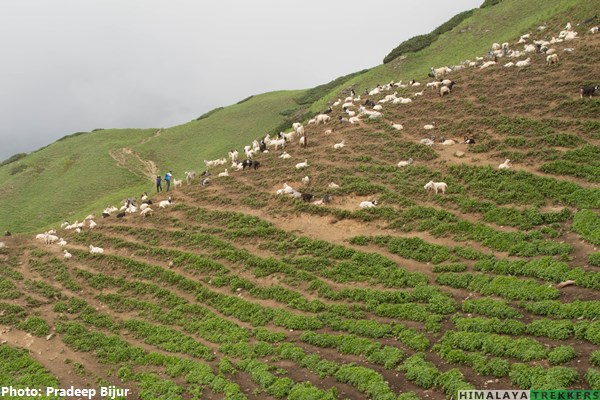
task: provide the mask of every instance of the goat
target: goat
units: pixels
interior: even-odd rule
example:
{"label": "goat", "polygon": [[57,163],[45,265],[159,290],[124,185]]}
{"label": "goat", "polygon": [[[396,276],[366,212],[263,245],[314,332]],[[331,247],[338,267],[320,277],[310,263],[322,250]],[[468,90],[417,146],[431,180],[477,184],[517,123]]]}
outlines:
{"label": "goat", "polygon": [[306,202],[310,202],[314,197],[314,195],[310,193],[301,193],[301,197],[302,201]]}
{"label": "goat", "polygon": [[465,136],[464,139],[464,144],[474,144],[476,143],[474,139],[468,136]]}
{"label": "goat", "polygon": [[580,98],[582,98],[585,96],[589,97],[591,99],[596,90],[598,90],[598,85],[592,86],[594,85],[586,85],[588,86],[583,86],[580,90]]}

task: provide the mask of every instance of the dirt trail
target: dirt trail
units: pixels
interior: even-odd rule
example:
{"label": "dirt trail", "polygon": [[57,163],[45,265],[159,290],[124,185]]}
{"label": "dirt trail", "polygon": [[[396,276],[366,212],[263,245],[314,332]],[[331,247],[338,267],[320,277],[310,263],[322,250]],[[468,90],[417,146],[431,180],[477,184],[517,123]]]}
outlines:
{"label": "dirt trail", "polygon": [[142,175],[153,181],[157,174],[157,167],[154,161],[144,159],[130,148],[125,147],[123,148],[115,149],[109,151],[109,155],[116,161],[117,165],[128,170],[135,175]]}

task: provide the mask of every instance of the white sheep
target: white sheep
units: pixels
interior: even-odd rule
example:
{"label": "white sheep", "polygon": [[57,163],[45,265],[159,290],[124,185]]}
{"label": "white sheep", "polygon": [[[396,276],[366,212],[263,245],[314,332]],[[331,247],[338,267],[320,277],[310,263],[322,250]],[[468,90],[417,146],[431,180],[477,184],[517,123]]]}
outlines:
{"label": "white sheep", "polygon": [[400,161],[397,165],[398,167],[402,168],[412,164],[414,159],[410,158],[408,160],[404,161]]}
{"label": "white sheep", "polygon": [[68,244],[67,241],[66,241],[62,238],[60,238],[58,244],[59,246],[63,247],[67,245]]}
{"label": "white sheep", "polygon": [[504,63],[504,67],[513,67],[515,65],[514,62],[509,62],[505,64]]}
{"label": "white sheep", "polygon": [[456,144],[456,142],[455,141],[450,139],[446,139],[441,142],[441,144],[447,146]]}
{"label": "white sheep", "polygon": [[104,249],[99,247],[94,247],[93,245],[89,245],[90,253],[91,254],[102,254],[104,253]]}
{"label": "white sheep", "polygon": [[218,177],[227,177],[229,176],[228,171],[228,169],[225,169],[225,171],[218,174]]}
{"label": "white sheep", "polygon": [[510,159],[506,159],[503,163],[498,166],[499,169],[510,169],[512,167]]}
{"label": "white sheep", "polygon": [[428,146],[433,146],[435,142],[432,139],[428,138],[423,138],[425,139],[421,139],[419,143]]}
{"label": "white sheep", "polygon": [[568,41],[573,40],[577,37],[578,33],[573,31],[569,31],[564,37],[564,41]]}
{"label": "white sheep", "polygon": [[151,214],[152,212],[153,214],[153,210],[149,207],[147,208],[146,208],[140,212],[140,215],[145,217]]}
{"label": "white sheep", "polygon": [[304,185],[308,185],[309,181],[310,183],[310,178],[308,176],[304,176],[306,177],[302,178],[302,180],[301,180]]}
{"label": "white sheep", "polygon": [[400,124],[393,124],[392,122],[392,127],[397,130],[402,130],[403,128],[404,127]]}
{"label": "white sheep", "polygon": [[496,62],[494,61],[488,61],[484,63],[478,68],[483,69],[484,69],[496,64]]}
{"label": "white sheep", "polygon": [[326,114],[320,114],[316,116],[316,123],[317,125],[321,123],[325,124],[330,121],[330,116]]}
{"label": "white sheep", "polygon": [[376,104],[373,108],[373,110],[379,111],[383,110],[383,108],[379,103],[377,106]]}
{"label": "white sheep", "polygon": [[277,140],[272,140],[268,143],[268,147],[275,147],[275,151],[276,150],[281,146],[282,150],[285,146],[286,139],[282,138]]}
{"label": "white sheep", "polygon": [[284,183],[283,186],[283,192],[286,194],[292,194],[295,190],[290,186],[286,183]]}
{"label": "white sheep", "polygon": [[97,225],[98,224],[94,222],[96,221],[90,220],[89,221],[89,228],[92,229],[96,227]]}
{"label": "white sheep", "polygon": [[[232,150],[228,152],[228,155],[232,163],[235,162],[237,162],[239,154],[237,150]],[[187,177],[187,173],[186,171],[186,175]]]}
{"label": "white sheep", "polygon": [[340,149],[344,147],[345,145],[345,140],[343,140],[339,143],[335,143],[333,146],[334,149]]}
{"label": "white sheep", "polygon": [[360,118],[355,116],[356,117],[352,117],[347,120],[352,124],[356,124],[360,122]]}
{"label": "white sheep", "polygon": [[529,66],[531,63],[531,58],[528,57],[527,59],[516,62],[515,66],[518,67],[522,67]]}
{"label": "white sheep", "polygon": [[592,27],[589,31],[591,34],[595,34],[599,32],[599,26],[594,26],[596,27]]}
{"label": "white sheep", "polygon": [[287,152],[284,152],[278,157],[282,159],[287,159],[291,158],[291,154],[290,156]]}
{"label": "white sheep", "polygon": [[427,124],[423,126],[423,129],[427,130],[431,130],[435,128],[435,122],[430,123],[432,124]]}
{"label": "white sheep", "polygon": [[449,87],[445,86],[441,86],[439,94],[440,94],[440,97],[442,97],[447,94],[450,94],[451,91]]}
{"label": "white sheep", "polygon": [[299,141],[299,145],[302,147],[306,147],[306,136],[302,136]]}
{"label": "white sheep", "polygon": [[445,194],[446,190],[447,190],[448,186],[445,182],[439,182],[429,181],[424,187],[424,189],[428,191],[435,190],[436,195],[441,190],[442,194]]}
{"label": "white sheep", "polygon": [[363,209],[368,208],[373,208],[378,204],[377,201],[373,200],[374,201],[364,201],[359,204],[359,207]]}
{"label": "white sheep", "polygon": [[171,204],[172,203],[172,199],[170,195],[167,200],[162,200],[164,201],[159,202],[159,208],[165,208]]}
{"label": "white sheep", "polygon": [[175,188],[182,186],[182,180],[173,179],[173,184],[174,188]]}
{"label": "white sheep", "polygon": [[59,241],[59,237],[55,235],[49,234],[47,234],[46,237],[46,244],[53,244],[58,241]]}
{"label": "white sheep", "polygon": [[70,253],[65,249],[63,251],[64,253],[63,258],[66,259],[70,259],[72,258],[72,254]]}
{"label": "white sheep", "polygon": [[333,133],[333,129],[328,129],[324,131],[324,134],[328,135]]}
{"label": "white sheep", "polygon": [[93,214],[89,214],[89,215],[85,217],[84,221],[87,220],[93,219],[95,216]]}
{"label": "white sheep", "polygon": [[535,53],[537,50],[536,46],[532,44],[529,44],[524,47],[524,52],[527,53]]}
{"label": "white sheep", "polygon": [[559,58],[557,54],[551,54],[546,57],[546,65],[558,64],[559,62]]}
{"label": "white sheep", "polygon": [[414,93],[414,95],[415,97],[422,96],[424,92],[424,90],[420,91],[422,92],[418,92]]}
{"label": "white sheep", "polygon": [[301,169],[305,168],[309,166],[307,162],[307,159],[305,159],[305,161],[301,163],[297,163],[295,166],[296,169]]}
{"label": "white sheep", "polygon": [[333,182],[331,182],[328,184],[328,188],[333,189],[341,188],[339,187],[341,186]]}
{"label": "white sheep", "polygon": [[[189,185],[195,177],[196,175],[195,171],[185,171],[186,183]],[[237,153],[236,155],[236,160],[237,158]],[[146,199],[142,199],[142,201],[144,200]],[[238,152],[236,151],[235,151],[236,153]]]}
{"label": "white sheep", "polygon": [[149,204],[145,203],[144,203],[140,205],[140,210],[142,211],[149,207]]}

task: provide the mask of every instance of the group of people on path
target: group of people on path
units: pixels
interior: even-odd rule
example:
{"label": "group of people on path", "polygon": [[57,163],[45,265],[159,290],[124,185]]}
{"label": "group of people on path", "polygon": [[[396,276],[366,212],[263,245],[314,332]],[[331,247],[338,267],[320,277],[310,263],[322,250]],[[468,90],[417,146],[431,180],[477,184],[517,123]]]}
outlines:
{"label": "group of people on path", "polygon": [[[165,174],[164,179],[166,187],[165,191],[169,192],[171,181],[172,175],[172,171],[170,171]],[[157,193],[163,190],[162,187],[162,182],[163,178],[159,175],[157,175],[156,180],[156,185]]]}

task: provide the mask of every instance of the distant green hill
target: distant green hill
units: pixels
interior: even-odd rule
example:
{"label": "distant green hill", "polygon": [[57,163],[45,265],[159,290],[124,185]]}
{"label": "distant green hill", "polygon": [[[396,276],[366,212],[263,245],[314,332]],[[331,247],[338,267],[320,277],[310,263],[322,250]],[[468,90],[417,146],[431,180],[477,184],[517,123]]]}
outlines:
{"label": "distant green hill", "polygon": [[425,80],[431,66],[451,65],[486,54],[493,42],[511,41],[546,21],[550,22],[558,15],[569,15],[574,23],[585,19],[597,12],[597,2],[582,0],[504,0],[497,4],[474,10],[472,14],[451,30],[442,34],[427,47],[415,53],[408,53],[372,69],[351,74],[310,90],[274,92],[255,96],[233,105],[217,109],[201,118],[185,124],[160,130],[156,129],[110,129],[72,135],[32,153],[0,166],[0,229],[18,232],[31,231],[52,225],[65,218],[80,219],[90,212],[98,210],[123,198],[153,189],[151,177],[154,167],[160,174],[173,169],[175,177],[181,178],[185,169],[204,170],[203,160],[225,156],[230,148],[238,148],[265,134],[287,128],[293,121],[304,119],[322,110],[346,88],[355,87],[358,93],[379,83],[412,79]]}

